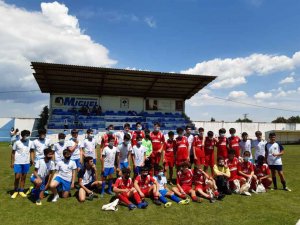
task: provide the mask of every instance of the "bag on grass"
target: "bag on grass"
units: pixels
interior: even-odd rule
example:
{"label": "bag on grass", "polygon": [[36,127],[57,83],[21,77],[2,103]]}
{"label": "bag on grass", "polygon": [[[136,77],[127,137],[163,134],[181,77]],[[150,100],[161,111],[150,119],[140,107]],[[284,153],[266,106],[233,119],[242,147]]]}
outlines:
{"label": "bag on grass", "polygon": [[102,210],[107,211],[118,211],[118,207],[117,206],[119,202],[119,199],[117,199],[112,202],[108,204],[102,206]]}
{"label": "bag on grass", "polygon": [[266,190],[263,184],[261,183],[259,184],[257,184],[256,192],[259,193],[265,193],[266,191]]}

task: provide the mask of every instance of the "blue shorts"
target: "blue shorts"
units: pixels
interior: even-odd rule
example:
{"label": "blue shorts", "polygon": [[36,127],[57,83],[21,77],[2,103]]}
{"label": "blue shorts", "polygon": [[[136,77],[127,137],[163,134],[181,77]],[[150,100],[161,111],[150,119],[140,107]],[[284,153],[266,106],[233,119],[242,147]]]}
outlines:
{"label": "blue shorts", "polygon": [[93,159],[93,162],[96,166],[97,160],[97,159]]}
{"label": "blue shorts", "polygon": [[[47,179],[43,180],[41,186],[40,185],[40,190],[43,191],[45,190],[45,185],[46,187],[47,180],[45,180]],[[36,180],[36,178],[33,174],[30,178],[30,180],[34,185],[34,181]]]}
{"label": "blue shorts", "polygon": [[128,162],[121,162],[120,165],[120,169],[122,170],[124,168],[128,168],[129,164]]}
{"label": "blue shorts", "polygon": [[30,166],[30,164],[14,164],[14,172],[18,174],[27,174],[29,170]]}
{"label": "blue shorts", "polygon": [[104,172],[102,173],[103,177],[107,177],[108,176],[114,174],[114,167],[110,167],[112,168],[104,168]]}
{"label": "blue shorts", "polygon": [[58,182],[59,184],[60,187],[61,185],[61,190],[64,191],[70,191],[71,189],[71,182],[65,180],[58,176],[56,176],[54,180]]}
{"label": "blue shorts", "polygon": [[163,190],[159,190],[159,193],[162,194],[160,195],[164,197],[168,192],[168,190],[164,189]]}
{"label": "blue shorts", "polygon": [[283,166],[281,165],[269,165],[269,169],[272,170],[282,171],[283,170]]}
{"label": "blue shorts", "polygon": [[78,169],[82,168],[80,161],[80,159],[72,159],[72,162],[73,160],[76,164],[77,168],[80,168]]}
{"label": "blue shorts", "polygon": [[135,175],[137,175],[141,174],[141,168],[143,167],[137,166],[136,166],[134,170]]}

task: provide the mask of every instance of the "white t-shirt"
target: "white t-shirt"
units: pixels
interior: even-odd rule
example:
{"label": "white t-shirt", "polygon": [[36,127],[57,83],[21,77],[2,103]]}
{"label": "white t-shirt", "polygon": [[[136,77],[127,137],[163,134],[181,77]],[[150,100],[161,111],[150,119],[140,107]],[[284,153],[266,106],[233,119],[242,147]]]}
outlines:
{"label": "white t-shirt", "polygon": [[159,185],[159,190],[164,190],[165,188],[165,184],[167,184],[167,180],[165,176],[162,176],[160,181],[157,176],[153,177],[155,178]]}
{"label": "white t-shirt", "polygon": [[96,144],[97,146],[96,140],[93,138],[92,140],[86,139],[82,142],[81,147],[82,149],[83,147],[84,154],[87,156],[93,157],[94,160],[96,157],[96,152],[95,154],[96,148]]}
{"label": "white t-shirt", "polygon": [[78,178],[82,178],[82,184],[85,185],[86,185],[94,181],[94,179],[95,171],[92,169],[89,170],[85,169],[81,169],[78,174]]}
{"label": "white t-shirt", "polygon": [[258,156],[263,155],[261,156],[265,156],[265,146],[267,142],[264,140],[259,141],[257,140],[253,140],[252,143],[252,147],[254,148],[255,152],[255,160],[257,160]]}
{"label": "white t-shirt", "polygon": [[138,149],[137,145],[135,145],[134,147],[133,145],[132,152],[133,156],[134,154],[135,160],[135,166],[142,166],[142,163],[143,165],[145,159],[144,156],[145,152],[147,151],[145,147],[141,145]]}
{"label": "white t-shirt", "polygon": [[13,146],[13,151],[15,151],[15,159],[14,164],[29,164],[30,162],[30,150],[33,149],[33,145],[32,141],[28,140],[24,142],[23,142],[20,140],[19,140],[15,142]]}
{"label": "white t-shirt", "polygon": [[128,154],[131,154],[132,150],[132,148],[131,144],[125,145],[123,143],[119,145],[118,144],[117,151],[117,152],[121,154],[119,156],[120,158],[120,163],[128,162]]}
{"label": "white t-shirt", "polygon": [[46,138],[43,140],[37,139],[33,141],[33,148],[35,151],[35,161],[39,159],[43,159],[44,157],[44,149],[49,148],[51,146],[50,139]]}
{"label": "white t-shirt", "polygon": [[[124,138],[125,132],[123,131],[118,131],[120,132],[116,132],[115,136],[116,136],[118,141],[118,145],[124,142]],[[129,137],[132,138],[132,136],[130,132],[127,133],[131,136]]]}
{"label": "white t-shirt", "polygon": [[[81,141],[79,141],[78,144],[72,154],[71,157],[72,160],[80,159],[80,151]],[[75,143],[72,138],[68,141],[67,146],[67,147],[71,147],[75,146]]]}
{"label": "white t-shirt", "polygon": [[116,156],[117,149],[114,145],[111,150],[108,146],[103,149],[102,156],[106,156],[104,158],[104,168],[110,168],[114,167],[115,160]]}
{"label": "white t-shirt", "polygon": [[194,139],[194,137],[191,133],[189,136],[185,135],[187,137],[189,146],[190,155],[193,155],[193,152],[191,148],[192,148],[192,144]]}
{"label": "white t-shirt", "polygon": [[59,143],[55,143],[53,147],[53,149],[55,153],[55,161],[57,164],[57,162],[62,160],[64,159],[63,154],[63,149],[64,151],[67,147],[67,143],[65,141],[63,145],[62,145]]}
{"label": "white t-shirt", "polygon": [[57,161],[56,167],[56,171],[57,169],[58,175],[56,176],[60,177],[66,181],[72,182],[72,171],[76,169],[77,167],[75,162],[71,160],[67,161],[63,160],[58,162]]}
{"label": "white t-shirt", "polygon": [[245,143],[242,139],[239,143],[239,145],[241,149],[241,156],[242,158],[245,151],[249,151],[250,153],[250,159],[254,158],[252,157],[251,146],[251,140],[246,140]]}
{"label": "white t-shirt", "polygon": [[267,155],[267,161],[269,165],[282,165],[282,161],[281,156],[274,156],[271,154],[277,154],[284,150],[282,145],[279,144],[275,142],[276,143],[267,143],[266,145],[266,149],[268,154]]}
{"label": "white t-shirt", "polygon": [[55,165],[53,161],[51,160],[50,160],[46,163],[44,159],[41,159],[37,160],[35,164],[35,168],[38,169],[38,174],[41,179],[44,180],[49,173],[50,171],[54,171],[55,169]]}

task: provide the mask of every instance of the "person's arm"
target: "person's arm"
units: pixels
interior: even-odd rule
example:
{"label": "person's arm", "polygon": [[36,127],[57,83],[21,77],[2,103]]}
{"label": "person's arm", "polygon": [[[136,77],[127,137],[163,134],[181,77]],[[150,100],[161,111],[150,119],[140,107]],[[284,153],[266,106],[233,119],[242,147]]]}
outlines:
{"label": "person's arm", "polygon": [[162,153],[164,147],[165,139],[163,133],[162,135],[161,142],[161,146],[159,150],[157,151],[161,153]]}
{"label": "person's arm", "polygon": [[74,188],[74,184],[75,180],[76,169],[73,169],[72,171],[72,175],[71,188],[72,190]]}
{"label": "person's arm", "polygon": [[144,155],[143,162],[141,166],[143,167],[145,165],[146,157],[146,152],[145,150]]}
{"label": "person's arm", "polygon": [[138,180],[136,179],[134,182],[134,187],[137,191],[142,199],[143,198],[145,197],[138,184]]}
{"label": "person's arm", "polygon": [[105,155],[102,155],[101,160],[101,171],[103,174],[104,170],[104,165]]}
{"label": "person's arm", "polygon": [[30,152],[30,165],[32,166],[34,162],[35,152],[34,154],[34,149],[31,149]]}
{"label": "person's arm", "polygon": [[79,142],[78,141],[77,139],[75,142],[74,140],[75,145],[71,146],[68,147],[68,148],[71,152],[72,154],[74,152],[77,147]]}
{"label": "person's arm", "polygon": [[225,177],[230,178],[231,174],[229,169],[226,165],[225,167],[225,171],[224,175]]}
{"label": "person's arm", "polygon": [[33,174],[38,180],[42,181],[42,180],[38,174],[38,168],[35,168],[33,172]]}
{"label": "person's arm", "polygon": [[132,158],[133,165],[134,169],[136,167],[135,156],[134,152],[133,150],[131,154]]}
{"label": "person's arm", "polygon": [[131,165],[130,161],[131,155],[132,150],[130,150],[129,152],[128,150],[127,159],[128,163],[128,167],[129,169]]}
{"label": "person's arm", "polygon": [[45,190],[48,190],[51,182],[53,178],[54,174],[54,170],[51,170],[49,173],[49,175],[47,183],[45,186]]}
{"label": "person's arm", "polygon": [[80,161],[83,166],[83,160],[85,156],[84,152],[84,148],[81,147],[80,150]]}
{"label": "person's arm", "polygon": [[194,154],[194,159],[197,160],[197,158],[195,148],[197,148],[193,145],[192,144],[193,156]]}
{"label": "person's arm", "polygon": [[182,193],[180,194],[184,194],[185,196],[185,193],[180,184],[178,183],[180,182],[177,182],[177,186],[178,190]]}
{"label": "person's arm", "polygon": [[246,178],[250,178],[252,176],[250,175],[245,173],[239,170],[238,173],[240,175]]}
{"label": "person's arm", "polygon": [[84,186],[82,181],[84,180],[82,178],[78,178],[78,182],[81,189],[82,187],[87,194],[89,194],[93,192],[90,190],[86,187],[85,188],[85,184]]}
{"label": "person's arm", "polygon": [[11,163],[10,167],[13,168],[14,168],[15,154],[15,150],[12,150],[11,157]]}
{"label": "person's arm", "polygon": [[279,150],[280,152],[276,154],[274,152],[273,155],[275,157],[282,156],[284,153],[284,149],[282,145],[278,144],[279,146]]}

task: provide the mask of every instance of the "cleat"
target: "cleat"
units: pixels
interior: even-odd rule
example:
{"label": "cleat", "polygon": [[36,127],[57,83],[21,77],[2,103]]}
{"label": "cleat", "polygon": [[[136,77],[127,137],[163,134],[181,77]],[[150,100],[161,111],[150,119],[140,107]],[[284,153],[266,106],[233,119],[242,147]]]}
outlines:
{"label": "cleat", "polygon": [[30,187],[26,193],[26,195],[32,194],[31,193],[34,187],[32,186],[30,186]]}
{"label": "cleat", "polygon": [[18,192],[14,192],[11,196],[12,199],[15,199],[19,193]]}
{"label": "cleat", "polygon": [[92,201],[94,196],[94,194],[92,193],[90,193],[87,198],[87,200]]}
{"label": "cleat", "polygon": [[110,195],[114,196],[116,194],[114,192],[110,191],[106,192]]}
{"label": "cleat", "polygon": [[284,192],[285,191],[292,192],[290,191],[292,190],[287,187],[283,188]]}
{"label": "cleat", "polygon": [[172,204],[171,202],[166,202],[168,203],[164,204],[164,207],[167,208],[173,205]]}
{"label": "cleat", "polygon": [[59,200],[59,195],[57,194],[53,197],[52,202],[57,202],[58,198]]}
{"label": "cleat", "polygon": [[129,204],[128,206],[129,210],[133,210],[137,208],[137,206],[133,204]]}
{"label": "cleat", "polygon": [[210,203],[212,203],[216,202],[216,199],[215,198],[211,198],[209,199]]}
{"label": "cleat", "polygon": [[247,192],[242,193],[247,196],[251,196],[251,193]]}
{"label": "cleat", "polygon": [[160,206],[161,204],[161,203],[158,199],[154,199],[153,202],[154,204]]}
{"label": "cleat", "polygon": [[39,199],[36,201],[36,205],[40,206],[41,204],[42,206],[42,203],[40,199]]}
{"label": "cleat", "polygon": [[28,196],[23,192],[19,192],[19,195],[24,198]]}
{"label": "cleat", "polygon": [[225,198],[226,195],[222,194],[220,194],[217,196],[217,200],[221,200],[220,201],[224,198]]}
{"label": "cleat", "polygon": [[186,200],[182,200],[178,203],[180,204],[183,205],[187,205],[191,202],[190,201],[189,199],[184,199]]}
{"label": "cleat", "polygon": [[273,187],[273,188],[270,189],[272,190],[277,190],[278,188],[277,187]]}

